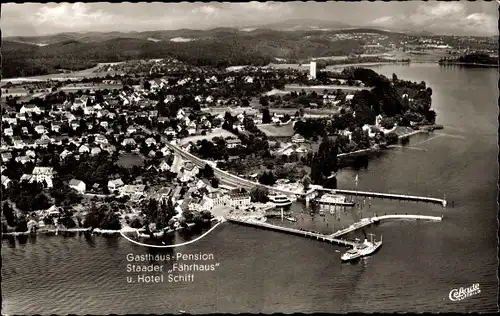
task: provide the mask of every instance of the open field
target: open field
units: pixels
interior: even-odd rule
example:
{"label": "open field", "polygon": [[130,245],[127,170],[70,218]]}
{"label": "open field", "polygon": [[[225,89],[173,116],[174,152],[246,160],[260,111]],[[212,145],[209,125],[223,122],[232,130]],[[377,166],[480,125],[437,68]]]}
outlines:
{"label": "open field", "polygon": [[8,81],[14,84],[19,83],[33,81],[60,80],[58,81],[73,80],[77,80],[82,78],[103,77],[109,74],[112,76],[120,73],[110,72],[94,72],[102,66],[105,65],[111,65],[117,63],[99,63],[94,67],[78,71],[71,72],[67,73],[60,73],[50,74],[39,76],[16,78],[1,79],[0,87],[1,86],[5,85]]}
{"label": "open field", "polygon": [[222,138],[231,137],[236,137],[236,136],[228,131],[225,130],[220,128],[216,128],[218,129],[214,129],[211,133],[207,133],[207,135],[201,135],[191,136],[184,138],[180,140],[180,144],[182,145],[186,144],[190,142],[196,143],[197,141],[205,139],[210,140],[214,138],[215,137],[224,137]]}
{"label": "open field", "polygon": [[349,90],[353,91],[366,90],[370,90],[373,88],[367,87],[350,86],[342,85],[328,85],[306,86],[294,85],[296,84],[292,85],[285,85],[285,91],[290,92],[292,91],[299,92],[303,90],[307,92],[307,91],[311,91],[322,92],[325,90]]}
{"label": "open field", "polygon": [[118,161],[118,165],[122,167],[129,168],[133,167],[134,165],[141,166],[144,164],[145,159],[141,156],[137,154],[133,153],[125,153],[120,156],[120,157]]}
{"label": "open field", "polygon": [[294,135],[294,133],[293,124],[289,124],[280,126],[277,126],[273,124],[262,125],[258,125],[257,127],[268,136],[281,137],[290,137]]}
{"label": "open field", "polygon": [[122,84],[97,84],[87,83],[89,84],[82,85],[78,85],[72,84],[64,86],[58,89],[61,91],[68,92],[75,92],[79,90],[80,90],[84,91],[88,89],[99,90],[109,89],[108,90],[120,89],[124,88]]}

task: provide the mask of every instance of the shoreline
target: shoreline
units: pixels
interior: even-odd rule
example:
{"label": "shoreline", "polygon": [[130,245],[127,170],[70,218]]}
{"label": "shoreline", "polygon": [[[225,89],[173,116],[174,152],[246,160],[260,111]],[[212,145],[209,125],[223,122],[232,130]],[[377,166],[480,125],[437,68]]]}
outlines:
{"label": "shoreline", "polygon": [[474,63],[454,62],[445,62],[439,63],[439,62],[437,63],[441,66],[458,66],[483,68],[496,68],[500,67],[500,65],[498,64],[490,64]]}
{"label": "shoreline", "polygon": [[[342,158],[351,156],[352,155],[366,153],[371,153],[380,152],[389,148],[382,148],[377,144],[368,148],[362,149],[352,152],[346,153],[342,153],[337,155],[338,158],[342,157]],[[431,125],[427,126],[423,126],[421,129],[406,133],[403,134],[398,136],[398,140],[399,140],[413,136],[418,134],[429,133],[435,129],[441,129],[443,128],[439,125]]]}
{"label": "shoreline", "polygon": [[[17,236],[45,234],[56,233],[56,234],[60,233],[68,232],[72,233],[81,232],[89,232],[93,235],[110,235],[119,234],[122,232],[141,232],[139,236],[141,238],[151,238],[150,235],[143,234],[144,228],[136,229],[126,226],[121,229],[117,230],[105,229],[96,228],[92,230],[91,228],[84,228],[44,229],[40,229],[33,232],[29,231],[23,232],[2,232],[2,236]],[[164,233],[164,231],[153,233],[154,237],[162,237],[163,235],[171,233],[185,229],[185,227],[179,227],[175,229],[170,229]],[[193,227],[196,223],[187,223],[188,227]],[[207,222],[218,220],[214,218]]]}

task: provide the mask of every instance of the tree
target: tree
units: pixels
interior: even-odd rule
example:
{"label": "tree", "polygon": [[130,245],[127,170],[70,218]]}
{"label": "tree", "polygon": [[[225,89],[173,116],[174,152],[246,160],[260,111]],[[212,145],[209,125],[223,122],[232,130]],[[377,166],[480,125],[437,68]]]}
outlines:
{"label": "tree", "polygon": [[263,106],[265,107],[269,105],[268,97],[266,96],[261,96],[259,100],[259,103]]}
{"label": "tree", "polygon": [[215,177],[214,176],[211,180],[211,186],[214,188],[218,188],[219,186],[219,179]]}
{"label": "tree", "polygon": [[199,176],[203,178],[210,179],[214,177],[214,173],[213,169],[209,164],[205,164],[205,166],[201,169],[199,171]]}
{"label": "tree", "polygon": [[259,181],[261,184],[268,185],[272,185],[275,183],[275,179],[273,173],[270,171],[266,171],[260,176]]}
{"label": "tree", "polygon": [[187,209],[182,212],[182,216],[183,216],[187,224],[188,223],[193,222],[194,218],[194,214],[193,211]]}
{"label": "tree", "polygon": [[149,90],[151,89],[151,85],[149,81],[147,80],[145,80],[143,84],[143,86],[144,90],[150,91]]}
{"label": "tree", "polygon": [[11,226],[15,226],[17,221],[14,211],[8,202],[4,202],[2,206],[2,212],[5,217],[6,220],[8,225]]}
{"label": "tree", "polygon": [[337,142],[327,137],[324,137],[319,147],[317,152],[314,156],[312,163],[311,170],[311,179],[314,184],[323,184],[327,178],[331,176],[332,172],[336,172],[338,170],[337,155],[338,150],[337,146]]}
{"label": "tree", "polygon": [[74,220],[73,220],[71,212],[65,212],[62,217],[61,216],[60,223],[65,226],[63,227],[69,228],[73,228],[77,226]]}
{"label": "tree", "polygon": [[22,218],[18,221],[16,228],[16,232],[27,232],[28,230],[28,228],[26,219]]}
{"label": "tree", "polygon": [[264,110],[263,108],[262,115],[262,122],[263,124],[267,124],[271,123],[271,118],[270,114],[269,109],[265,108]]}
{"label": "tree", "polygon": [[92,205],[90,209],[85,218],[84,227],[88,227],[97,228],[117,230],[121,228],[120,220],[118,216],[114,211],[110,209],[108,204],[104,204],[98,207],[96,205]]}
{"label": "tree", "polygon": [[252,188],[250,192],[251,200],[253,202],[257,202],[264,203],[268,202],[269,198],[268,200],[269,190],[265,187],[260,186],[256,186]]}
{"label": "tree", "polygon": [[142,228],[143,226],[143,224],[141,220],[137,217],[136,217],[131,221],[130,226],[131,227],[137,229]]}
{"label": "tree", "polygon": [[304,188],[304,191],[307,191],[308,190],[311,183],[311,178],[307,175],[305,175],[302,180],[302,184]]}

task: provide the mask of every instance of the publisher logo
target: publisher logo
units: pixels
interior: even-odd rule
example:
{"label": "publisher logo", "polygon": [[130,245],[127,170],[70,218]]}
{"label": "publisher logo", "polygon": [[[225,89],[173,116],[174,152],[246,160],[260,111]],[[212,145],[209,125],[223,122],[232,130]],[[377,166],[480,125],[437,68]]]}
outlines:
{"label": "publisher logo", "polygon": [[466,288],[462,287],[458,289],[454,289],[450,291],[449,295],[449,299],[452,301],[460,301],[471,296],[478,294],[481,292],[478,283]]}

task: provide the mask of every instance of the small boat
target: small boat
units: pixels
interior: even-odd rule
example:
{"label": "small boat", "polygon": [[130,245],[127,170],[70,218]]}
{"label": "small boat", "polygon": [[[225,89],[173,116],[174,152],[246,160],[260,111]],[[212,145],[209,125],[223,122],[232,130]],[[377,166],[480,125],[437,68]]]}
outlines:
{"label": "small boat", "polygon": [[373,241],[373,234],[370,234],[371,238],[371,241],[369,241],[365,238],[364,242],[360,244],[358,242],[353,249],[349,250],[341,256],[342,263],[343,262],[353,261],[370,255],[376,252],[382,245],[382,236],[380,241]]}
{"label": "small boat", "polygon": [[183,310],[179,310],[180,315],[181,314],[185,314],[187,312]]}
{"label": "small boat", "polygon": [[288,219],[286,220],[293,222],[297,222],[297,219],[296,219],[292,217],[287,217],[284,219]]}
{"label": "small boat", "polygon": [[346,201],[346,197],[342,195],[334,194],[325,194],[320,198],[316,201],[320,204],[325,204],[343,206],[353,206],[356,204],[353,202]]}

